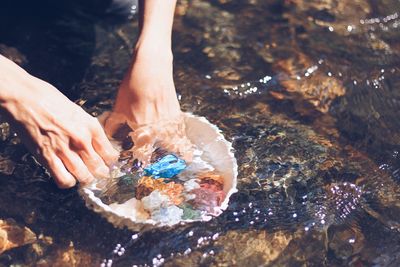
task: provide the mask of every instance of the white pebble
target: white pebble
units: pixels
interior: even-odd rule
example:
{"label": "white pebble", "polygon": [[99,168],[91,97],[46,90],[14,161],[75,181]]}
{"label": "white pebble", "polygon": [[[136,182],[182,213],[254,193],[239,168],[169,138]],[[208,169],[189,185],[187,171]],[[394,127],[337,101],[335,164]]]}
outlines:
{"label": "white pebble", "polygon": [[173,225],[180,222],[184,211],[176,206],[170,206],[168,207],[164,207],[158,210],[156,210],[150,215],[152,215],[152,219],[168,225]]}
{"label": "white pebble", "polygon": [[200,185],[197,183],[195,179],[190,179],[192,180],[189,180],[184,183],[184,187],[185,191],[189,192],[193,190],[193,189],[200,188]]}
{"label": "white pebble", "polygon": [[168,196],[163,194],[158,190],[154,190],[151,194],[147,196],[142,198],[142,202],[144,209],[148,210],[149,211],[153,211],[169,205],[171,204],[170,200]]}

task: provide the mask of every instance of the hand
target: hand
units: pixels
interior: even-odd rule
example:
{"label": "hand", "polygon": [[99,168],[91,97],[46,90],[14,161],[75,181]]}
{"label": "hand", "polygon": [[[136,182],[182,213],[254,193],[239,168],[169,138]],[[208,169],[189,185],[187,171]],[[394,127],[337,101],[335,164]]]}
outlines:
{"label": "hand", "polygon": [[17,131],[23,142],[35,156],[41,164],[48,168],[55,181],[60,188],[68,188],[74,186],[76,182],[85,183],[91,182],[95,176],[108,176],[109,170],[107,166],[113,163],[118,157],[118,153],[111,145],[98,121],[87,113],[80,107],[72,102],[55,88],[49,84],[28,74],[21,69],[16,76],[7,83],[0,79],[2,88],[10,87],[15,93],[9,94],[5,101],[0,101],[1,107],[3,107]]}
{"label": "hand", "polygon": [[105,126],[106,131],[111,138],[120,126],[126,122],[133,131],[130,136],[135,144],[133,150],[134,156],[140,160],[145,164],[149,162],[151,155],[156,145],[173,152],[178,153],[189,161],[191,159],[190,150],[191,145],[189,141],[186,137],[183,118],[177,98],[173,79],[172,54],[170,50],[165,50],[150,44],[140,44],[136,50],[132,65],[121,84],[113,111],[106,121]]}

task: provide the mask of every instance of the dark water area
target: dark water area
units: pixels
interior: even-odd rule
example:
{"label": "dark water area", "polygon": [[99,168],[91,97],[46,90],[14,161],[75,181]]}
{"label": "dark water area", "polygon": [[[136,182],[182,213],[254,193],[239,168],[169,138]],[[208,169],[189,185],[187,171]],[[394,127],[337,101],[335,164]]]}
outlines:
{"label": "dark water area", "polygon": [[[38,166],[5,123],[0,123],[0,219],[14,219],[18,225],[27,227],[39,237],[34,243],[9,250],[0,255],[0,266],[97,266],[111,258],[114,266],[154,265],[183,266],[400,266],[400,260],[400,45],[400,3],[394,0],[320,1],[219,0],[207,1],[179,1],[176,13],[173,38],[175,82],[183,110],[204,116],[221,128],[227,139],[232,141],[239,166],[238,193],[232,196],[228,210],[219,217],[205,223],[197,223],[139,233],[116,229],[103,218],[86,208],[76,189],[59,190],[42,168]],[[52,83],[95,116],[111,108],[120,81],[128,66],[137,33],[137,19],[124,20],[89,7],[72,7],[44,14],[25,11],[20,19],[3,12],[0,18],[0,52],[22,65],[32,73]],[[118,243],[126,250],[123,254],[120,248],[115,250]]]}

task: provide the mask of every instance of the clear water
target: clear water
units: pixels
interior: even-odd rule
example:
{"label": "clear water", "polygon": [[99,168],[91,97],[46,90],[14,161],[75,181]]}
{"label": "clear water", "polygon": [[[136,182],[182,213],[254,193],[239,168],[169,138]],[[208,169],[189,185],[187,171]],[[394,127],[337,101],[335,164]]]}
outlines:
{"label": "clear water", "polygon": [[[115,266],[151,265],[180,266],[270,266],[400,266],[400,260],[400,147],[400,89],[399,69],[400,65],[400,4],[397,0],[319,1],[220,0],[206,1],[179,1],[174,30],[175,79],[183,109],[208,118],[222,129],[226,137],[233,142],[239,165],[239,192],[232,197],[228,210],[219,217],[207,223],[199,223],[138,233],[116,229],[95,213],[87,209],[75,189],[60,191],[35,163],[15,137],[7,135],[6,125],[1,124],[3,136],[0,145],[0,218],[12,218],[41,236],[37,243],[5,252],[0,257],[0,265],[20,264],[24,266],[97,266],[105,259],[112,259]],[[94,16],[82,9],[75,8],[74,14],[64,13],[54,16],[45,16],[46,10],[33,8],[15,14],[9,13],[0,15],[0,51],[19,61],[34,74],[50,81],[95,115],[111,107],[120,80],[128,65],[137,30],[136,21],[120,22],[105,16]],[[126,249],[122,256],[112,253],[118,243]]]}

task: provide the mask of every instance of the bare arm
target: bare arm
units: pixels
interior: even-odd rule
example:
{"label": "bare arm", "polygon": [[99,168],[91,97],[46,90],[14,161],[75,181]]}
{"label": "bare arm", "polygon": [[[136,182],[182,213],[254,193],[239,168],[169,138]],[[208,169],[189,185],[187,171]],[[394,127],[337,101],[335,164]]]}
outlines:
{"label": "bare arm", "polygon": [[161,44],[167,48],[171,48],[171,37],[174,14],[176,4],[176,0],[139,0],[139,17],[140,37],[138,43],[139,45],[143,41],[149,40],[150,41],[155,41],[162,42],[158,44]]}
{"label": "bare arm", "polygon": [[[140,130],[134,132],[134,142],[137,149],[141,145],[148,147],[148,145],[162,140],[165,148],[178,152],[184,150],[172,145],[179,143],[181,148],[187,144],[184,135],[184,128],[179,121],[182,117],[173,79],[173,58],[171,44],[171,37],[176,0],[140,0],[140,34],[134,50],[134,54],[130,68],[120,86],[117,98],[111,115],[106,122],[106,131],[111,136],[121,124],[126,122],[133,129],[137,129],[144,125],[154,125],[153,129],[146,129],[142,134]],[[145,163],[151,151],[147,151],[142,159]],[[165,127],[159,127],[169,121],[176,121]]]}

